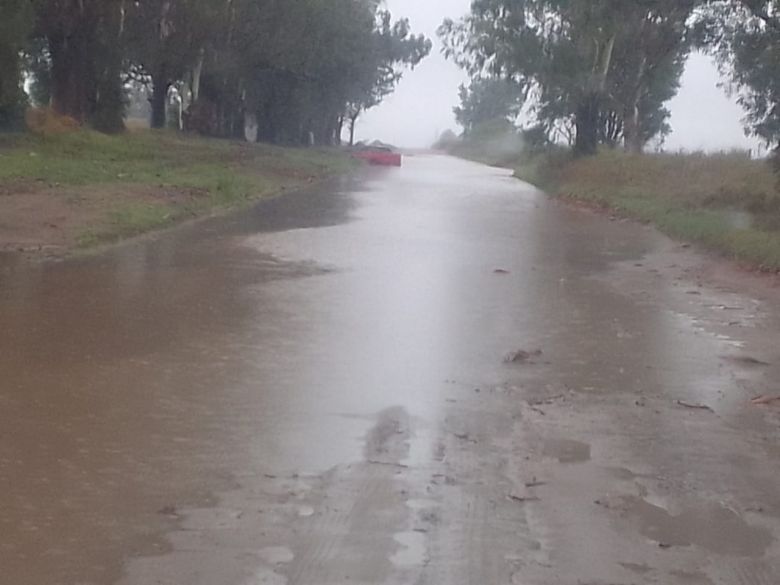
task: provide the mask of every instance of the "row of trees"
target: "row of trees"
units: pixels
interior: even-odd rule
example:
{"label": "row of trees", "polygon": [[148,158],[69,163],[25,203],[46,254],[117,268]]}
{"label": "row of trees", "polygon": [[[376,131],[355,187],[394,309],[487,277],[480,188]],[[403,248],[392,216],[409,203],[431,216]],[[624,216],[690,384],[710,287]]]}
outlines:
{"label": "row of trees", "polygon": [[780,143],[780,3],[776,0],[597,0],[586,2],[575,0],[473,0],[471,13],[459,21],[446,20],[439,30],[447,54],[475,78],[470,87],[461,89],[462,106],[455,111],[466,131],[480,116],[465,116],[468,112],[485,113],[474,104],[485,99],[507,120],[529,100],[541,131],[549,137],[556,133],[570,134],[577,154],[594,154],[600,144],[623,144],[628,151],[640,152],[649,140],[669,133],[667,102],[677,93],[686,61],[692,49],[703,49],[717,54],[722,68],[729,75],[747,113],[748,129],[775,147]]}
{"label": "row of trees", "polygon": [[358,116],[393,90],[405,67],[417,65],[432,49],[429,39],[412,34],[407,20],[392,21],[390,14],[380,8],[378,0],[0,0],[0,127],[9,127],[18,121],[30,94],[39,105],[49,104],[58,113],[107,132],[122,131],[128,88],[133,84],[147,84],[151,89],[152,127],[166,125],[166,106],[173,91],[188,104],[186,119],[190,127],[212,136],[241,137],[248,122],[257,127],[260,140],[283,143],[305,143],[312,138],[325,145],[339,140],[344,122],[353,125]]}

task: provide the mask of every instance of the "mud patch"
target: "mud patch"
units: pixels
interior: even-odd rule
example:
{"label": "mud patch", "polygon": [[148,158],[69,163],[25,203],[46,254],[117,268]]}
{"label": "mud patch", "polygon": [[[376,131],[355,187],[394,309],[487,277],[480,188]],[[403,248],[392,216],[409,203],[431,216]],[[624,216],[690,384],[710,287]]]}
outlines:
{"label": "mud patch", "polygon": [[287,585],[287,579],[283,576],[267,568],[261,568],[246,582],[246,585]]}
{"label": "mud patch", "polygon": [[653,571],[653,569],[647,565],[627,562],[625,563],[620,563],[620,566],[638,575],[644,575]]}
{"label": "mud patch", "polygon": [[79,239],[87,229],[102,231],[113,229],[112,213],[127,205],[159,206],[161,215],[168,209],[171,214],[180,213],[185,205],[205,198],[207,194],[201,190],[129,184],[68,187],[37,182],[27,186],[23,189],[5,193],[0,201],[2,216],[0,223],[0,251],[41,252],[52,255],[60,254],[79,245]]}
{"label": "mud patch", "polygon": [[591,445],[577,441],[561,439],[554,440],[545,440],[543,450],[543,456],[556,459],[561,463],[568,464],[582,463],[591,460]]}
{"label": "mud patch", "polygon": [[408,440],[411,434],[409,414],[402,407],[393,407],[379,413],[376,424],[367,435],[365,449],[365,456],[367,463],[402,466],[400,462],[408,455],[409,449]]}
{"label": "mud patch", "polygon": [[673,570],[668,573],[681,583],[687,585],[713,585],[713,583],[705,574],[698,572],[691,572],[679,570]]}
{"label": "mud patch", "polygon": [[693,510],[688,510],[677,516],[672,515],[665,509],[635,497],[623,498],[627,505],[627,513],[637,525],[638,530],[641,534],[667,548],[674,546],[698,546],[716,554],[749,557],[761,557],[773,542],[770,532],[764,528],[752,527],[733,511],[724,507],[715,505]]}

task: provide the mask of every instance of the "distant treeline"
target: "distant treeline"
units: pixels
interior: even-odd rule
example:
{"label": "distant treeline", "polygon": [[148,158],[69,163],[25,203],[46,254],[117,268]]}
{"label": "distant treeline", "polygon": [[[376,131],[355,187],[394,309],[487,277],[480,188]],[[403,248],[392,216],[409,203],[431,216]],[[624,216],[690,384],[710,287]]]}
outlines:
{"label": "distant treeline", "polygon": [[621,146],[632,152],[641,152],[648,142],[661,139],[670,132],[668,101],[677,93],[689,52],[700,49],[714,55],[746,113],[746,130],[776,149],[780,143],[780,1],[770,0],[473,0],[470,13],[459,21],[446,20],[439,30],[447,55],[471,74],[473,82],[461,89],[461,105],[455,112],[467,135],[488,124],[496,127],[496,120],[513,123],[522,107],[537,121],[531,135],[537,140],[571,144],[578,155],[593,155],[600,145]]}
{"label": "distant treeline", "polygon": [[50,107],[55,113],[107,133],[124,130],[124,117],[131,95],[147,87],[153,128],[165,127],[167,107],[172,95],[183,103],[185,126],[204,134],[225,137],[244,137],[246,127],[256,128],[258,140],[296,145],[304,143],[332,144],[339,141],[345,124],[353,126],[358,116],[393,90],[405,67],[417,65],[432,49],[429,39],[412,34],[407,20],[393,21],[377,0],[0,0],[0,129],[20,128],[28,106]]}

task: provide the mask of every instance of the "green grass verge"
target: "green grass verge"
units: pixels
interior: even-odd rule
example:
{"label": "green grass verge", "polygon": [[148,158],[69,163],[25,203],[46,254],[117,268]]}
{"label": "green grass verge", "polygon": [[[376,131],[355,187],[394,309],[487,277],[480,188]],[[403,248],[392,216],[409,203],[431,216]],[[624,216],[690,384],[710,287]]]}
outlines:
{"label": "green grass verge", "polygon": [[751,160],[741,153],[674,155],[650,155],[634,156],[610,150],[592,158],[576,159],[558,154],[516,163],[516,176],[555,195],[608,209],[620,215],[652,223],[672,237],[696,243],[726,256],[768,271],[780,271],[780,195],[776,178],[767,162]]}
{"label": "green grass verge", "polygon": [[[26,181],[56,187],[72,188],[81,186],[106,187],[106,192],[121,193],[124,186],[128,193],[145,191],[147,196],[134,200],[118,196],[115,204],[109,205],[102,222],[82,228],[76,239],[78,247],[88,247],[125,238],[170,225],[185,218],[207,214],[216,209],[228,209],[247,204],[261,197],[349,170],[353,164],[345,154],[329,149],[295,149],[193,137],[167,132],[148,131],[111,136],[88,131],[44,137],[25,134],[0,136],[0,187]],[[165,191],[192,196],[166,198]]]}

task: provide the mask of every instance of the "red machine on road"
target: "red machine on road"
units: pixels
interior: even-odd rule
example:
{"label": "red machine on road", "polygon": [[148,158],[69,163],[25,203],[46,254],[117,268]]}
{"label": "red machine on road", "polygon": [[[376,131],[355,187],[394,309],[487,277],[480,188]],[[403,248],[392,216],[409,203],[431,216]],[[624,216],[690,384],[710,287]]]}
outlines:
{"label": "red machine on road", "polygon": [[395,152],[390,148],[382,146],[365,146],[353,152],[352,157],[359,159],[364,160],[373,165],[390,166],[394,166],[398,167],[402,166],[402,154]]}

